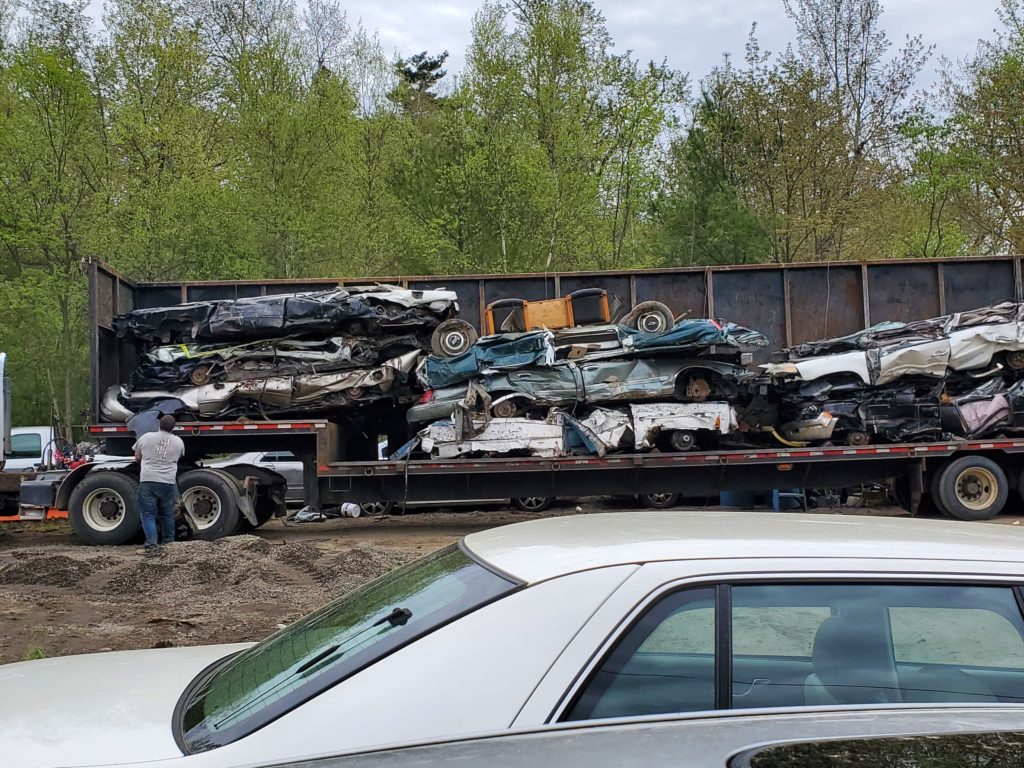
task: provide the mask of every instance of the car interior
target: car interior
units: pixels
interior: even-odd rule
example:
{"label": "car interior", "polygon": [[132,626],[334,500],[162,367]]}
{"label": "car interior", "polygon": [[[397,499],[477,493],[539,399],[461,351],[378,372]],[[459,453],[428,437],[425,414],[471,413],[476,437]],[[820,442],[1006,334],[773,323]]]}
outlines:
{"label": "car interior", "polygon": [[[715,633],[715,618],[722,605],[710,589],[686,590],[670,594],[643,614],[625,633],[576,696],[562,720],[574,720],[716,709],[916,703],[1024,702],[1024,627],[1013,587],[888,585],[786,584],[738,586],[729,589],[729,618]],[[730,660],[729,695],[716,690],[715,654],[720,653]]]}

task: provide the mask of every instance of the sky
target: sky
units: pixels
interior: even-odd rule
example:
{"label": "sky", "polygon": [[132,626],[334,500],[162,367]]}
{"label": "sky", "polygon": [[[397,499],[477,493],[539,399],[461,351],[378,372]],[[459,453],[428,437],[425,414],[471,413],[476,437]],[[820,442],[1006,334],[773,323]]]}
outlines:
{"label": "sky", "polygon": [[[756,21],[762,49],[779,52],[793,39],[793,26],[784,14],[782,0],[597,0],[596,5],[603,13],[618,53],[629,49],[642,61],[667,59],[669,66],[689,74],[695,83],[719,63],[726,52],[740,62],[751,24]],[[469,41],[473,14],[480,4],[479,0],[340,0],[352,24],[361,19],[366,29],[378,31],[385,54],[397,51],[405,57],[426,49],[432,54],[447,49],[450,55],[447,70],[457,74],[464,65],[464,54]],[[934,44],[937,52],[920,79],[923,87],[936,80],[939,56],[960,60],[972,54],[979,39],[992,37],[992,32],[998,25],[997,0],[885,0],[884,27],[896,45],[908,35],[921,34],[926,44]],[[91,0],[90,9],[97,20],[102,14],[102,0]]]}

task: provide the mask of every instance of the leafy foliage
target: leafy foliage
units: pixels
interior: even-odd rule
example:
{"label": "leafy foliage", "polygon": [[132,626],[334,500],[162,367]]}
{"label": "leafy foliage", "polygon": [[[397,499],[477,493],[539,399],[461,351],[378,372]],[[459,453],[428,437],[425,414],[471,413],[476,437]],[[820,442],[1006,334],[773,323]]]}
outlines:
{"label": "leafy foliage", "polygon": [[930,50],[916,37],[895,48],[884,34],[879,0],[784,0],[781,9],[794,22],[794,45],[776,56],[763,51],[752,33],[742,65],[726,61],[704,77],[692,98],[686,75],[616,50],[601,13],[590,0],[484,0],[475,13],[465,71],[448,76],[445,52],[387,57],[374,33],[350,22],[338,0],[112,0],[97,35],[83,0],[0,0],[0,346],[10,354],[17,421],[82,423],[88,387],[85,258],[100,257],[132,277],[146,280],[272,278],[557,270],[964,254],[1024,250],[1024,7],[1019,0],[1002,0],[1003,29],[958,70],[948,66],[945,87],[926,105],[912,90]]}

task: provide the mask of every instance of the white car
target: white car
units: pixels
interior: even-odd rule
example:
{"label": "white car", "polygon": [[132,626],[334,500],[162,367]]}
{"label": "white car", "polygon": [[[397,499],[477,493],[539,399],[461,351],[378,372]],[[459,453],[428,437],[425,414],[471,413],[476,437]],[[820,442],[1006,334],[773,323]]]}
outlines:
{"label": "white car", "polygon": [[[419,768],[438,765],[465,765],[492,768],[536,768],[543,765],[570,768],[740,768],[882,767],[918,768],[983,766],[994,768],[1024,763],[1024,739],[1018,706],[932,706],[883,712],[873,708],[845,708],[710,718],[674,719],[650,718],[629,722],[594,721],[501,733],[491,736],[420,745],[317,761],[316,768]],[[310,763],[291,764],[292,768],[310,768]]]}
{"label": "white car", "polygon": [[0,734],[5,768],[118,765],[229,768],[364,751],[553,723],[643,718],[672,713],[705,719],[742,709],[752,715],[817,707],[933,705],[939,703],[1010,705],[1024,701],[1024,621],[1020,605],[1024,568],[1024,532],[1004,527],[902,519],[736,513],[639,512],[551,518],[479,532],[363,587],[256,644],[112,653],[24,662],[0,667]]}

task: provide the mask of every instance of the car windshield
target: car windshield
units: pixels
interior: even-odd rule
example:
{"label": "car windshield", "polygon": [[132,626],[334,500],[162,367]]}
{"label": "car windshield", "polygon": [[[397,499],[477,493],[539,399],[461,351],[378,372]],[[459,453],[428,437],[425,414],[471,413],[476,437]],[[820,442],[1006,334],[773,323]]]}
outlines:
{"label": "car windshield", "polygon": [[219,747],[242,738],[393,651],[455,619],[515,590],[519,585],[482,567],[453,545],[407,565],[348,594],[324,608],[296,622],[200,676],[187,689],[179,705],[180,721],[176,730],[181,748],[190,753]]}

